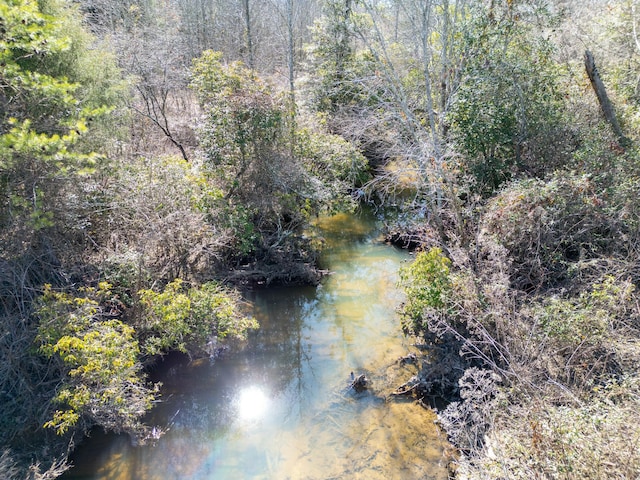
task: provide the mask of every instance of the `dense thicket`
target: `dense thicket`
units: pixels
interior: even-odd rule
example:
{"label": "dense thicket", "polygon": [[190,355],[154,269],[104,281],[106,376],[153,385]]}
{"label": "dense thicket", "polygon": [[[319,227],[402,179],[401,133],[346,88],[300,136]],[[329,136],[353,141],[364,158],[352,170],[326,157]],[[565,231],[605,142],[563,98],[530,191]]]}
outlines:
{"label": "dense thicket", "polygon": [[[637,71],[637,20],[634,2],[616,2],[599,25],[592,24],[587,9],[604,9],[604,3],[413,1],[375,2],[329,2],[328,18],[317,27],[312,58],[319,74],[311,86],[316,108],[327,114],[330,127],[361,146],[379,170],[364,192],[381,205],[397,204],[398,220],[390,224],[390,238],[420,248],[414,263],[403,270],[400,281],[409,297],[401,313],[404,329],[435,346],[438,356],[425,359],[419,384],[410,389],[424,399],[439,395],[455,400],[440,415],[441,423],[461,452],[458,469],[465,478],[609,478],[632,478],[640,463],[637,447],[627,439],[639,435],[636,427],[617,434],[620,423],[637,407],[638,375],[637,244],[637,202],[629,195],[638,186],[637,117],[637,86],[628,75]],[[593,50],[619,119],[601,115],[603,92],[593,92],[578,44]],[[597,433],[590,422],[598,420]]]}
{"label": "dense thicket", "polygon": [[184,45],[192,45],[172,25],[170,11],[159,14],[154,5],[83,4],[89,27],[100,35],[109,33],[116,46],[127,46],[114,55],[106,40],[88,34],[80,11],[67,2],[8,1],[0,4],[1,49],[0,94],[0,220],[1,351],[2,455],[0,474],[4,478],[54,478],[67,468],[66,459],[73,440],[95,426],[128,434],[141,443],[162,433],[139,421],[160,395],[158,387],[147,382],[144,368],[165,352],[179,351],[189,355],[216,355],[223,344],[240,342],[257,323],[245,316],[239,294],[228,283],[317,281],[314,245],[300,233],[313,214],[354,206],[347,193],[368,180],[367,161],[350,143],[323,131],[318,122],[298,119],[290,94],[281,94],[241,63],[225,64],[218,53],[196,51],[196,60]]}
{"label": "dense thicket", "polygon": [[[240,342],[256,322],[245,316],[235,284],[319,281],[315,261],[318,245],[302,233],[314,215],[355,208],[359,200],[387,209],[389,239],[419,248],[415,261],[400,272],[407,299],[401,315],[405,332],[433,345],[442,356],[424,359],[418,394],[424,399],[437,394],[453,400],[439,420],[461,453],[457,469],[468,478],[631,478],[639,471],[638,426],[629,421],[639,405],[638,229],[640,221],[638,151],[639,61],[638,18],[634,1],[325,0],[117,2],[109,0],[0,0],[0,406],[0,476],[7,478],[53,478],[65,469],[70,441],[95,425],[144,440],[159,433],[139,422],[160,392],[145,379],[145,367],[167,351],[210,356],[224,342]],[[626,141],[605,120],[584,68],[584,48],[591,50]]]}
{"label": "dense thicket", "polygon": [[[0,122],[0,252],[0,273],[2,333],[2,372],[0,376],[3,411],[2,422],[3,466],[12,471],[14,462],[40,461],[40,449],[56,442],[41,429],[51,414],[51,401],[61,376],[59,368],[36,353],[37,320],[33,316],[34,302],[45,283],[62,284],[70,271],[60,268],[63,261],[72,266],[82,248],[84,224],[81,211],[86,197],[82,183],[100,157],[91,150],[91,138],[98,125],[110,125],[108,116],[121,89],[121,82],[112,56],[88,49],[91,43],[72,7],[63,3],[15,0],[0,3],[1,35],[0,102],[2,106]],[[53,446],[53,454],[43,459],[55,473],[61,466],[57,455],[62,452]],[[101,58],[104,68],[100,73],[94,64]],[[13,447],[17,459],[3,449]],[[34,466],[31,471],[36,474],[40,468]]]}

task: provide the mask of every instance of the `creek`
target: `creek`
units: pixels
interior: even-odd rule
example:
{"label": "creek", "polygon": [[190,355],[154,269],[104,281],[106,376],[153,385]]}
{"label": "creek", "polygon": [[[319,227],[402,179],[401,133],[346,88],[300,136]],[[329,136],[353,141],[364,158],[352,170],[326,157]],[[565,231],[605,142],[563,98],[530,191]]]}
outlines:
{"label": "creek", "polygon": [[[408,339],[403,337],[395,311],[403,297],[396,287],[398,267],[410,258],[408,253],[381,242],[372,216],[339,215],[321,220],[318,227],[327,244],[321,262],[330,272],[318,287],[268,287],[251,291],[246,296],[262,328],[252,334],[245,349],[215,359],[190,362],[183,358],[167,357],[153,378],[163,382],[162,399],[147,420],[168,430],[154,445],[132,447],[129,438],[96,432],[79,446],[72,459],[75,466],[62,478],[72,480],[336,479],[447,479],[446,440],[434,424],[436,414],[403,397],[385,401],[385,396],[417,372],[414,365],[400,366],[395,360],[413,350]],[[367,374],[371,388],[359,393],[350,388],[351,374]]]}

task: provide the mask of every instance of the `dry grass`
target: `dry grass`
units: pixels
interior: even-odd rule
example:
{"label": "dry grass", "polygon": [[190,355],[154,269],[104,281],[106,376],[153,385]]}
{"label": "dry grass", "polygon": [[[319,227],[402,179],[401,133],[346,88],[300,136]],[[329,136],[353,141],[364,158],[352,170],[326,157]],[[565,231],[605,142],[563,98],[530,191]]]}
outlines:
{"label": "dry grass", "polygon": [[637,479],[640,474],[640,424],[634,420],[640,407],[638,377],[595,391],[587,401],[569,405],[553,405],[547,396],[542,394],[521,405],[509,405],[496,409],[492,427],[487,436],[483,454],[472,461],[464,460],[459,463],[459,478],[476,479],[564,479],[568,480],[589,479]]}
{"label": "dry grass", "polygon": [[[563,368],[557,375],[542,361],[521,362],[511,368],[514,376],[498,387],[490,379],[489,372],[472,378],[473,382],[461,383],[462,400],[440,413],[440,422],[463,453],[457,462],[457,478],[470,480],[507,479],[640,479],[640,423],[636,420],[640,406],[640,341],[636,332],[610,331],[606,346],[611,355],[619,360],[617,373],[585,376],[571,384],[564,375]],[[552,355],[542,347],[539,356],[549,359]],[[556,354],[556,361],[567,361],[567,357]],[[595,357],[592,367],[605,360]]]}

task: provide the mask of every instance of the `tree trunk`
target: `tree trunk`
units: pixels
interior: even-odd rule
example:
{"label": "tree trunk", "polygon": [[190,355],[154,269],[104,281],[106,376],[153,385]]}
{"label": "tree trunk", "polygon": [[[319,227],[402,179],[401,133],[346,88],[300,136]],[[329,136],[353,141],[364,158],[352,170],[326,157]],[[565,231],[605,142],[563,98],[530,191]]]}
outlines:
{"label": "tree trunk", "polygon": [[293,100],[295,89],[295,56],[294,33],[294,7],[293,0],[287,0],[287,35],[288,39],[287,50],[288,54],[287,56],[289,79],[289,88]]}
{"label": "tree trunk", "polygon": [[296,110],[295,85],[295,56],[294,25],[294,0],[287,0],[287,57],[289,80],[289,94],[291,103],[289,107],[291,113],[290,136],[290,143],[291,155],[295,157],[295,152],[296,132],[297,128],[296,123]]}
{"label": "tree trunk", "polygon": [[243,0],[243,7],[245,20],[246,46],[248,53],[248,65],[250,69],[255,69],[254,49],[253,42],[251,25],[251,21],[250,8],[249,0]]}
{"label": "tree trunk", "polygon": [[337,27],[338,29],[337,49],[336,54],[336,76],[338,81],[341,82],[344,78],[344,70],[347,59],[351,53],[351,48],[350,43],[351,39],[350,30],[348,24],[350,20],[352,11],[351,0],[345,0],[343,12],[338,12],[337,22],[339,22]]}
{"label": "tree trunk", "polygon": [[603,114],[606,120],[610,125],[614,133],[618,138],[618,140],[622,146],[629,145],[629,140],[624,135],[616,117],[614,109],[612,104],[608,97],[606,90],[595,64],[593,56],[591,52],[587,50],[584,55],[584,58],[586,71],[599,103]]}

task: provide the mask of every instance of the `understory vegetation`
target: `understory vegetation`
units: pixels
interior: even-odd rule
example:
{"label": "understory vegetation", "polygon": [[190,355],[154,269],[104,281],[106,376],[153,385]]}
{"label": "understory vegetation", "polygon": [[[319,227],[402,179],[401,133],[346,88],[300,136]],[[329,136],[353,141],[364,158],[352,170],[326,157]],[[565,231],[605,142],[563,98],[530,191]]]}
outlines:
{"label": "understory vegetation", "polygon": [[114,0],[0,0],[0,478],[52,479],[66,471],[73,446],[93,427],[127,434],[141,444],[163,433],[141,419],[160,398],[160,386],[147,380],[148,368],[163,355],[177,351],[189,356],[215,356],[220,349],[240,345],[258,324],[247,315],[240,288],[257,285],[319,282],[322,274],[315,263],[322,242],[305,231],[316,216],[357,209],[362,203],[386,212],[388,241],[415,249],[415,261],[402,269],[399,282],[407,297],[399,315],[405,332],[431,348],[412,393],[422,401],[447,399],[438,421],[460,453],[453,467],[458,478],[636,478],[640,469],[640,426],[634,419],[640,409],[640,135],[640,47],[636,1],[327,0],[118,2]]}

